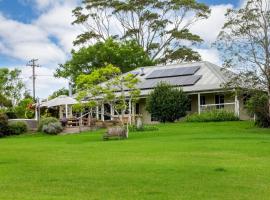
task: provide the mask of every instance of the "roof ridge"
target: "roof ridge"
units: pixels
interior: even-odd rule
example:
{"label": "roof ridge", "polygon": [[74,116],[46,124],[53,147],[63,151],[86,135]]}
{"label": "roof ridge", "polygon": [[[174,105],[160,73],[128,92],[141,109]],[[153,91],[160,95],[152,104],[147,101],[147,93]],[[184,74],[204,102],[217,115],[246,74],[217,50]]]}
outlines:
{"label": "roof ridge", "polygon": [[151,68],[158,67],[162,68],[163,67],[167,67],[183,65],[195,64],[198,63],[196,64],[205,63],[209,61],[197,61],[195,62],[191,62],[177,63],[165,65],[159,65],[147,66],[137,67],[136,69],[132,70],[132,71],[143,68]]}

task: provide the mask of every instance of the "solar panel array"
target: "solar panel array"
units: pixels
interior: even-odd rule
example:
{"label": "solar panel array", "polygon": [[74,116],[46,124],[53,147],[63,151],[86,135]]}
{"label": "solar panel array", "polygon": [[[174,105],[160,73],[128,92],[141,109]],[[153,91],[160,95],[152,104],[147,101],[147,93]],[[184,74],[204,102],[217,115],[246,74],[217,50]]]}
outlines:
{"label": "solar panel array", "polygon": [[146,79],[153,79],[167,77],[171,77],[184,76],[193,75],[201,68],[198,66],[195,66],[191,67],[184,67],[178,68],[166,69],[156,70],[151,73],[151,74],[146,77]]}
{"label": "solar panel array", "polygon": [[160,82],[164,82],[173,86],[188,86],[193,85],[203,76],[199,75],[191,75],[187,76],[171,77],[164,78],[154,79],[148,79],[143,82],[139,84],[138,88],[143,89],[150,89],[156,87]]}

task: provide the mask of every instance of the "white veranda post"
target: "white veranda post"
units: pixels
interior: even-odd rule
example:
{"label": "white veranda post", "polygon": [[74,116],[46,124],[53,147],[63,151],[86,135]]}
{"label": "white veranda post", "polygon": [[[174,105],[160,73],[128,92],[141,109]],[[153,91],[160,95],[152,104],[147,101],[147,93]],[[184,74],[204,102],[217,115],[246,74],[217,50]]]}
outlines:
{"label": "white veranda post", "polygon": [[102,102],[101,109],[101,120],[104,121],[105,121],[104,115],[105,111],[104,104]]}
{"label": "white veranda post", "polygon": [[237,94],[235,94],[235,115],[239,117],[240,115],[240,111],[239,102]]}
{"label": "white veranda post", "polygon": [[99,108],[100,107],[96,106],[96,119],[99,120]]}
{"label": "white veranda post", "polygon": [[198,93],[198,114],[202,113],[201,112],[200,98],[200,93]]}
{"label": "white veranda post", "polygon": [[128,106],[129,110],[129,123],[131,126],[131,122],[132,118],[131,120],[132,116],[132,103],[130,98],[129,100],[129,108]]}
{"label": "white veranda post", "polygon": [[65,104],[65,108],[66,118],[68,118],[68,106],[69,105]]}
{"label": "white veranda post", "polygon": [[112,105],[110,106],[111,120],[113,120],[114,111],[114,107]]}

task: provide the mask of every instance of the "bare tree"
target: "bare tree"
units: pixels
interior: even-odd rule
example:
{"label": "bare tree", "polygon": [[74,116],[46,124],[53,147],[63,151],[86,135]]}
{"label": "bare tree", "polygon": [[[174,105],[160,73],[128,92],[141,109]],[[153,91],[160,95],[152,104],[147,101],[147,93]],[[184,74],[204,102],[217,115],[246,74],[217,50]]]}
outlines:
{"label": "bare tree", "polygon": [[224,60],[224,65],[237,71],[237,76],[234,76],[228,84],[234,87],[240,87],[249,90],[265,90],[268,94],[268,102],[269,100],[268,109],[270,115],[270,4],[269,0],[247,0],[247,1],[244,7],[240,9],[229,9],[226,15],[227,21],[225,24],[217,42],[217,46],[222,53]]}

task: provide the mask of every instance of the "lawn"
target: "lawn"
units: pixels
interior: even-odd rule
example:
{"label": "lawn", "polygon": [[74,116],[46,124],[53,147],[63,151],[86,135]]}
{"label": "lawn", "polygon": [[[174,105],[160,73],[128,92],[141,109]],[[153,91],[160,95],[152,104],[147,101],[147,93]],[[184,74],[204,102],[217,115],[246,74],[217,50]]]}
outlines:
{"label": "lawn", "polygon": [[250,122],[226,122],[224,123],[193,123],[161,124],[158,131],[148,132],[131,133],[129,140],[119,140],[101,141],[103,130],[92,133],[85,133],[77,135],[55,136],[48,136],[40,134],[34,135],[26,135],[0,139],[0,199],[7,200],[41,200],[57,200],[68,199],[77,200],[102,199],[106,200],[113,199],[117,200],[122,199],[126,200],[131,199],[162,199],[219,200],[223,199],[230,200],[256,200],[270,199],[270,130],[254,128]]}

